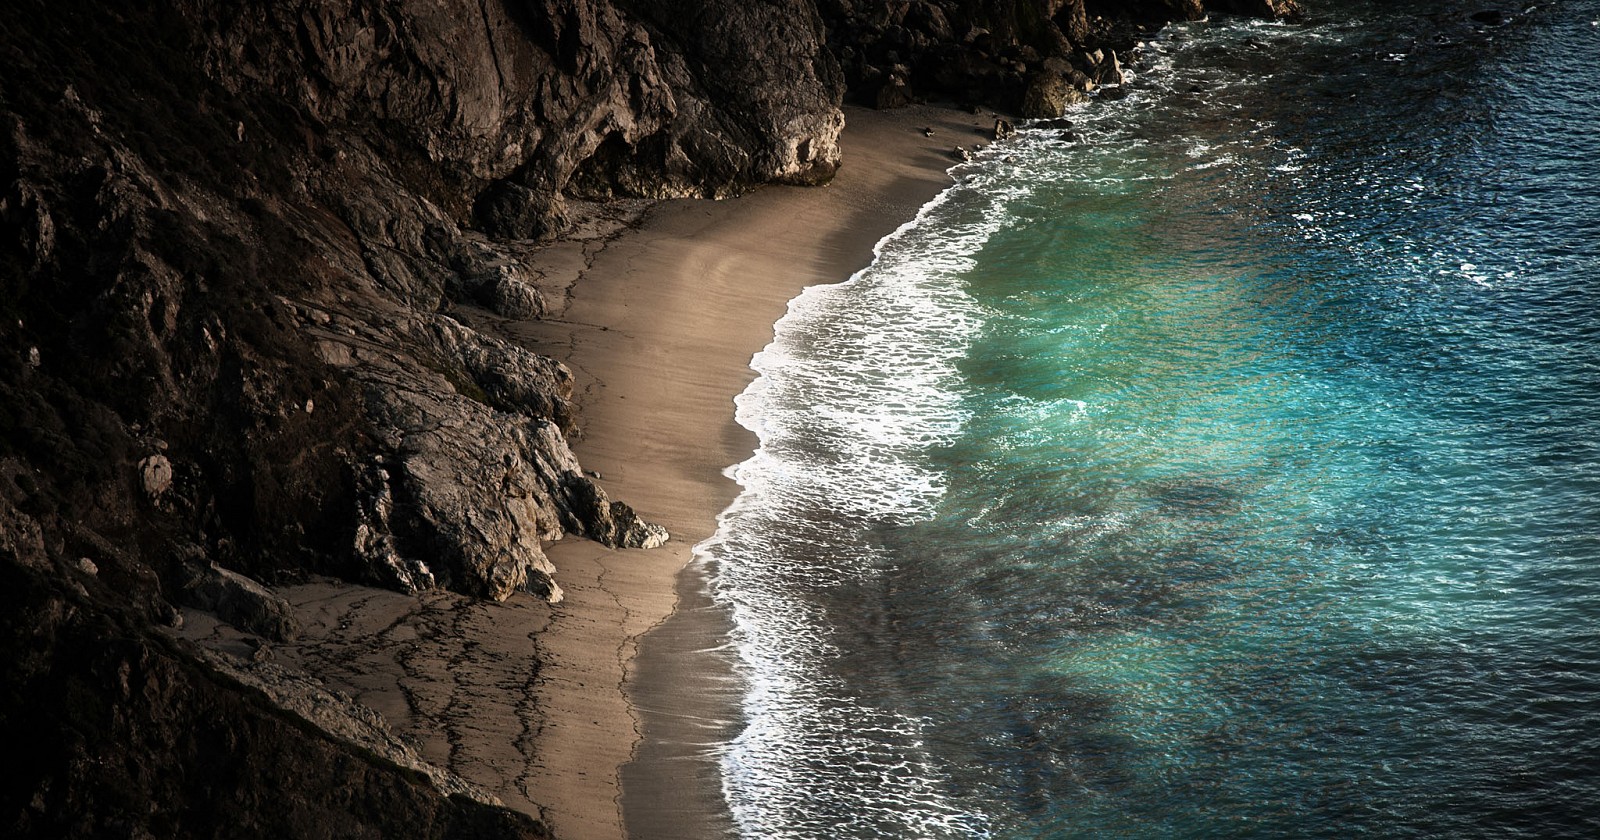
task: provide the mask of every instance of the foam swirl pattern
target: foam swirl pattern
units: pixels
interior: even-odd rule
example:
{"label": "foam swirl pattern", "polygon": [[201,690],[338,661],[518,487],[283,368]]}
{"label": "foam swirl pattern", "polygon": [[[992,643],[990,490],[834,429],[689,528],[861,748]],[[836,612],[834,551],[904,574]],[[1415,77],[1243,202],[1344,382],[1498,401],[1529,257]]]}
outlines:
{"label": "foam swirl pattern", "polygon": [[876,263],[845,284],[806,291],[755,364],[762,376],[739,401],[739,420],[759,433],[762,449],[733,473],[746,489],[702,551],[713,565],[716,597],[733,612],[747,727],[725,753],[725,792],[744,837],[1587,837],[1600,835],[1600,137],[1600,2],[1574,0],[1487,22],[1464,4],[1343,3],[1295,26],[1223,20],[1170,30],[1145,48],[1129,97],[1078,113],[1078,144],[1038,130],[958,171],[958,184],[882,245]]}

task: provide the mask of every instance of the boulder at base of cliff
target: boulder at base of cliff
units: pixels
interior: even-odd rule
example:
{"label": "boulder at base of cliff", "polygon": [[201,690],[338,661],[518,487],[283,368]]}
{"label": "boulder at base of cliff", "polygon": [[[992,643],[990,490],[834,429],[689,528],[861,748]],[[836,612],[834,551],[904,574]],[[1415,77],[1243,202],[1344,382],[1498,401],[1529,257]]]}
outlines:
{"label": "boulder at base of cliff", "polygon": [[1062,117],[1068,106],[1086,101],[1087,95],[1075,87],[1060,73],[1048,69],[1037,74],[1031,79],[1023,99],[1020,116],[1027,119],[1053,119]]}
{"label": "boulder at base of cliff", "polygon": [[564,489],[572,519],[568,524],[571,529],[613,548],[655,548],[666,543],[669,538],[668,532],[661,526],[641,520],[627,504],[610,500],[604,490],[587,477],[577,473],[568,473],[565,478]]}
{"label": "boulder at base of cliff", "polygon": [[278,641],[286,641],[299,633],[299,627],[288,604],[257,582],[245,576],[209,563],[195,563],[186,565],[181,599],[185,604],[214,614],[223,621],[239,629]]}
{"label": "boulder at base of cliff", "polygon": [[890,75],[876,91],[872,98],[873,108],[880,110],[887,110],[906,107],[912,104],[913,96],[911,87],[905,80],[897,75]]}
{"label": "boulder at base of cliff", "polygon": [[476,200],[473,210],[473,215],[484,232],[493,238],[515,240],[542,239],[566,229],[568,225],[558,198],[548,193],[534,190],[512,181],[499,181],[482,192]]}

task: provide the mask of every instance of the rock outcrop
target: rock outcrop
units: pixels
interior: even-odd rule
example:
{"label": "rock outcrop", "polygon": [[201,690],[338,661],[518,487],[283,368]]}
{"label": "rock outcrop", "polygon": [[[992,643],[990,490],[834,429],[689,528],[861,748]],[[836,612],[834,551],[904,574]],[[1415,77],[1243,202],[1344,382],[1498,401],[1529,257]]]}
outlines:
{"label": "rock outcrop", "polygon": [[[266,585],[319,573],[406,590],[442,587],[493,600],[523,589],[555,601],[561,594],[540,543],[578,536],[620,547],[657,545],[667,537],[584,474],[566,443],[576,428],[568,370],[462,323],[450,311],[470,303],[513,318],[540,317],[546,305],[529,255],[570,221],[572,199],[730,195],[764,182],[821,183],[839,166],[841,80],[810,2],[634,4],[601,0],[327,0],[297,3],[165,0],[125,7],[72,0],[17,0],[0,17],[0,308],[0,512],[8,541],[32,535],[0,560],[8,577],[6,734],[30,720],[29,752],[50,764],[4,790],[13,836],[205,835],[224,823],[247,835],[318,836],[311,822],[329,819],[324,835],[537,836],[540,828],[415,779],[411,771],[316,734],[190,648],[159,635],[179,604],[199,607],[271,639],[297,630]],[[269,800],[284,775],[305,779],[281,814]],[[208,799],[226,801],[200,817],[183,816]]]}
{"label": "rock outcrop", "polygon": [[8,837],[96,838],[113,837],[409,837],[453,840],[549,838],[541,822],[513,811],[450,774],[425,764],[367,711],[272,667],[228,663],[153,633],[129,610],[116,577],[63,567],[52,559],[44,534],[16,511],[0,506],[0,646],[9,654],[0,659],[0,705],[11,759],[0,773],[1,824]]}
{"label": "rock outcrop", "polygon": [[[1201,13],[1199,3],[1066,0],[308,0],[160,0],[130,5],[68,0],[11,0],[0,13],[0,448],[0,722],[20,751],[1,790],[8,836],[291,836],[541,837],[544,829],[366,737],[359,709],[322,717],[314,688],[254,677],[165,634],[189,605],[268,638],[290,638],[298,628],[269,587],[316,573],[408,591],[441,587],[492,600],[523,590],[557,601],[561,588],[541,543],[576,536],[618,547],[653,547],[668,538],[583,472],[566,442],[578,425],[566,368],[462,323],[455,308],[480,305],[506,318],[540,318],[547,310],[537,253],[595,203],[624,198],[725,197],[764,183],[821,184],[838,168],[844,90],[886,108],[931,94],[1050,115],[1120,75],[1115,52],[1090,49],[1113,9],[1166,18]],[[1218,1],[1211,8],[1279,14],[1290,4],[1271,0]]]}
{"label": "rock outcrop", "polygon": [[1154,27],[1173,20],[1195,20],[1213,11],[1283,18],[1297,12],[1296,0],[1022,0],[818,0],[853,100],[877,108],[897,107],[922,97],[989,106],[1035,118],[1059,117],[1066,106],[1086,100],[1096,86],[1121,84],[1120,70],[1111,74],[1105,66],[1131,45],[1133,26]]}
{"label": "rock outcrop", "polygon": [[577,516],[563,500],[604,496],[577,471],[561,435],[574,429],[568,374],[560,365],[476,333],[448,315],[457,302],[485,305],[508,317],[538,317],[545,305],[526,262],[503,243],[555,234],[567,222],[567,198],[725,196],[762,182],[820,183],[837,168],[842,83],[810,3],[621,5],[604,0],[264,3],[171,2],[136,11],[87,3],[19,2],[8,10],[1,210],[6,232],[7,391],[23,395],[7,420],[7,455],[37,469],[82,455],[81,470],[51,470],[31,496],[42,501],[98,492],[106,519],[129,523],[215,555],[222,565],[265,579],[306,568],[406,587],[445,585],[493,598],[519,587],[554,593],[538,543],[574,532],[624,546],[661,539],[609,499]]}

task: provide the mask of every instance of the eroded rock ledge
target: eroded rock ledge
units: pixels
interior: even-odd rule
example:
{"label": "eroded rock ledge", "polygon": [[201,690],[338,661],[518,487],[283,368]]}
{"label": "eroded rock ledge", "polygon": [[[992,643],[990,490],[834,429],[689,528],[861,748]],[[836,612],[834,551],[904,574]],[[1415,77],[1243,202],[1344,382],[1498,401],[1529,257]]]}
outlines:
{"label": "eroded rock ledge", "polygon": [[[241,3],[170,0],[130,7],[64,0],[21,0],[0,14],[0,324],[0,507],[11,544],[4,560],[20,594],[7,647],[7,728],[25,752],[63,760],[23,764],[2,793],[21,834],[114,834],[163,824],[149,814],[195,796],[186,763],[225,762],[251,769],[234,780],[266,809],[270,776],[291,756],[270,740],[242,739],[223,755],[191,740],[156,750],[151,739],[226,694],[255,697],[220,713],[225,733],[272,704],[187,646],[151,635],[190,604],[273,638],[295,632],[258,581],[277,585],[315,572],[410,591],[439,587],[494,600],[520,589],[559,599],[542,541],[581,536],[619,547],[656,545],[667,537],[585,475],[565,442],[577,427],[563,366],[471,329],[450,315],[455,305],[484,305],[510,318],[542,315],[545,293],[528,255],[571,222],[570,200],[728,195],[765,181],[822,182],[838,164],[840,82],[809,3],[718,4],[715,18],[655,3],[644,14],[609,0]],[[113,669],[145,669],[169,700],[133,707],[84,646],[37,643],[34,638],[130,639]],[[100,797],[107,754],[181,781]],[[88,732],[82,709],[50,707],[48,698],[79,690],[122,717],[123,729]],[[422,796],[453,802],[453,791],[414,784],[392,766],[367,763]],[[275,726],[322,732],[323,725],[283,709]],[[309,774],[335,774],[337,745],[307,752],[330,759]],[[400,818],[352,807],[371,828]]]}
{"label": "eroded rock ledge", "polygon": [[[936,0],[658,0],[161,0],[132,6],[72,0],[12,0],[0,16],[0,372],[0,721],[22,760],[10,763],[0,798],[10,836],[545,836],[537,819],[505,810],[384,740],[382,723],[291,676],[217,657],[161,630],[181,622],[180,607],[205,610],[262,638],[291,638],[298,628],[272,587],[320,574],[410,592],[440,588],[495,601],[521,589],[555,601],[561,591],[540,544],[574,536],[620,547],[651,547],[668,538],[583,472],[566,443],[579,427],[565,367],[469,327],[451,313],[477,305],[508,318],[542,318],[560,287],[545,276],[539,250],[603,201],[732,195],[762,183],[821,184],[837,170],[845,93],[886,105],[919,94],[1013,104],[1042,83],[1055,90],[1116,61],[1087,51],[1098,16],[1181,17],[1202,13],[1198,0]],[[1210,6],[1278,14],[1286,2],[1237,0]]]}

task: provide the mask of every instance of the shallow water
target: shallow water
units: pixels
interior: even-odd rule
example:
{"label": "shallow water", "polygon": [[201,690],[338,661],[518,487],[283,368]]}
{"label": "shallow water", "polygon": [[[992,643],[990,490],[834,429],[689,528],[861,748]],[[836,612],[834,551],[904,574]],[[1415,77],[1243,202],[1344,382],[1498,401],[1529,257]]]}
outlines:
{"label": "shallow water", "polygon": [[733,613],[745,728],[724,754],[724,793],[744,837],[1588,837],[1600,832],[1600,76],[1600,2],[1546,4],[1499,26],[1472,21],[1467,4],[1343,3],[1295,26],[1226,19],[1168,29],[1141,53],[1131,96],[1073,114],[1080,143],[1037,130],[957,171],[959,183],[882,246],[876,263],[844,285],[814,288],[793,303],[738,410],[762,449],[734,472],[745,491],[704,546],[716,600]]}

